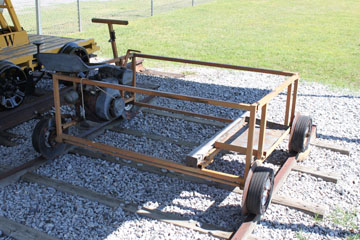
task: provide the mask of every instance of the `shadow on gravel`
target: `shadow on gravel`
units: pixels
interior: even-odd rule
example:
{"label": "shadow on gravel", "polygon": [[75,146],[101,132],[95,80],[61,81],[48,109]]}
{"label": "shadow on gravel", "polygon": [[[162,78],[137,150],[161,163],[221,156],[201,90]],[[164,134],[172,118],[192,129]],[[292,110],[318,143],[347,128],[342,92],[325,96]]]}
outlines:
{"label": "shadow on gravel", "polygon": [[287,150],[279,149],[275,149],[270,156],[266,159],[266,163],[270,163],[274,165],[281,165],[286,160],[287,160],[290,155],[288,151]]}
{"label": "shadow on gravel", "polygon": [[[156,209],[164,212],[168,212],[186,218],[218,226],[227,229],[235,230],[243,220],[241,214],[241,194],[231,193],[231,189],[218,189],[201,184],[161,174],[151,173],[114,163],[105,162],[99,159],[88,159],[84,157],[74,155],[69,158],[59,159],[54,163],[43,166],[43,175],[47,172],[48,177],[80,186],[101,194],[133,203],[140,207],[152,203],[157,203]],[[38,194],[48,193],[41,200],[40,208],[29,205],[28,189],[20,190],[23,197],[11,199],[15,203],[10,212],[18,206],[24,206],[24,214],[19,215],[17,220],[20,222],[31,218],[39,228],[45,232],[56,232],[57,227],[57,221],[72,228],[62,237],[66,239],[102,239],[116,231],[120,226],[128,224],[130,228],[139,228],[142,222],[139,215],[119,210],[114,210],[84,198],[74,197],[68,193],[63,195],[52,189],[39,188]],[[254,103],[269,93],[272,90],[242,87],[234,87],[174,79],[152,78],[152,83],[160,85],[160,90],[179,94],[190,95],[213,99],[243,103]],[[243,111],[207,105],[200,103],[183,102],[161,98],[157,101],[158,105],[199,113],[234,119],[242,115]],[[244,169],[244,163],[239,161],[229,161],[217,161],[216,169],[225,172],[229,169],[234,169],[237,174]],[[46,219],[39,219],[38,213],[41,210]],[[0,205],[0,210],[9,211]],[[171,159],[172,154],[163,158]],[[154,152],[160,149],[149,149]],[[82,231],[86,225],[87,231]],[[146,148],[148,146],[144,145],[140,147]]]}
{"label": "shadow on gravel", "polygon": [[[234,152],[227,151],[223,151],[216,156],[214,161],[211,165],[206,168],[208,169],[218,171],[222,171],[226,173],[231,174],[243,176],[245,169],[245,156],[238,154]],[[272,152],[272,154],[266,159],[265,164],[267,163],[272,164],[274,168],[274,172],[284,163],[286,159],[290,156],[288,152],[282,149],[277,149]]]}
{"label": "shadow on gravel", "polygon": [[[272,91],[272,90],[256,88],[249,88],[245,86],[241,87],[234,87],[215,84],[195,82],[194,81],[172,78],[151,77],[151,83],[156,84],[160,86],[159,91],[162,91],[185,95],[224,101],[229,101],[239,103],[251,104],[258,101]],[[242,115],[245,111],[238,109],[234,109],[193,102],[176,100],[167,98],[158,98],[155,104],[162,106],[171,107],[179,110],[195,112],[196,113],[212,115],[220,117],[234,119]],[[146,76],[142,76],[140,81],[149,81]]]}
{"label": "shadow on gravel", "polygon": [[[148,198],[145,202],[158,202],[161,204],[155,209],[166,212],[171,212],[174,208],[179,216],[189,219],[198,220],[205,223],[212,224],[228,229],[236,230],[244,219],[241,215],[241,195],[233,193],[231,193],[231,189],[225,190],[220,189],[209,191],[209,187],[199,184],[188,182],[185,188],[179,189],[173,185],[166,188],[160,187],[151,190],[148,194]],[[219,100],[251,104],[256,102],[272,91],[265,89],[241,87],[235,87],[206,83],[202,83],[179,79],[166,79],[158,77],[151,77],[152,84],[156,84],[160,86],[159,91],[164,91],[179,94],[187,95]],[[181,101],[173,99],[162,98],[158,98],[155,104],[161,106],[174,108],[180,110],[212,115],[220,117],[234,119],[244,115],[245,111],[197,103]],[[218,156],[208,169],[220,171],[232,174],[243,175],[245,167],[244,159],[240,158],[236,154],[227,152]],[[281,151],[275,151],[275,159],[282,161],[288,156]],[[207,205],[205,209],[201,209],[196,200],[199,196],[203,196],[205,202],[202,204]],[[238,195],[235,202],[233,195]],[[194,139],[183,139],[185,140],[194,141]],[[186,195],[193,192],[194,195]],[[209,138],[213,137],[210,134]],[[157,150],[153,149],[154,153]],[[283,107],[285,108],[285,102]]]}
{"label": "shadow on gravel", "polygon": [[[298,93],[298,96],[306,97],[310,97],[327,98],[345,98],[354,99],[359,98],[360,100],[360,96],[346,95],[326,95],[310,94],[306,94]],[[280,95],[286,95],[286,93],[280,93]]]}
{"label": "shadow on gravel", "polygon": [[296,224],[280,223],[276,221],[275,221],[263,220],[265,221],[261,221],[261,225],[262,225],[270,229],[275,229],[282,230],[287,229],[300,234],[303,233],[314,233],[318,235],[321,239],[325,237],[330,238],[338,237],[342,238],[354,236],[358,236],[358,234],[357,233],[353,233],[347,230],[342,230],[334,229],[327,227],[321,226],[314,224],[309,226],[304,224]]}
{"label": "shadow on gravel", "polygon": [[238,154],[234,152],[227,151],[223,151],[216,155],[214,159],[214,160],[215,161],[206,168],[212,170],[217,171],[221,171],[230,174],[241,176],[243,176],[245,169],[245,156],[243,155]]}
{"label": "shadow on gravel", "polygon": [[333,140],[338,141],[336,140],[343,141],[350,143],[359,143],[360,141],[360,139],[353,139],[345,137],[339,137],[330,135],[326,135],[318,133],[317,134],[317,138],[319,138]]}

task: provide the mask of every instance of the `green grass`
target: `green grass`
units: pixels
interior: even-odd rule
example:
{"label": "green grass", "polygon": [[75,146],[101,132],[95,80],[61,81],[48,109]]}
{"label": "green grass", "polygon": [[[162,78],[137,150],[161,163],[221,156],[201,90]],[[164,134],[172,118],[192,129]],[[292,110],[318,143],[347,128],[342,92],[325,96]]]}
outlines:
{"label": "green grass", "polygon": [[360,214],[357,210],[350,211],[339,208],[337,208],[337,210],[332,213],[331,218],[334,223],[341,226],[346,227],[344,228],[350,229],[359,230],[360,225],[359,227],[356,223],[357,215]]}
{"label": "green grass", "polygon": [[[151,13],[151,4],[150,0],[108,0],[104,1],[92,0],[82,0],[80,3],[80,8],[82,24],[82,30],[85,31],[93,27],[90,21],[92,17],[105,18],[124,18],[128,20],[131,20],[139,18],[150,17]],[[61,3],[57,2],[50,5],[41,5],[42,30],[43,34],[60,35],[78,32],[78,14],[76,1],[69,3]],[[23,7],[17,6],[16,11],[23,27],[30,33],[36,33],[36,27],[35,4],[31,7]],[[155,15],[173,10],[191,6],[191,0],[154,0],[154,13]],[[196,0],[195,3],[200,4],[214,0]],[[7,20],[11,20],[6,11],[3,11]]]}
{"label": "green grass", "polygon": [[318,213],[315,213],[314,220],[316,222],[320,222],[324,219],[321,217],[320,217]]}
{"label": "green grass", "polygon": [[[105,2],[88,2],[82,4],[83,23],[89,23],[91,17],[102,17],[131,20],[129,26],[115,26],[119,53],[123,55],[128,48],[140,50],[145,53],[226,63],[298,72],[304,79],[328,84],[338,87],[345,87],[356,90],[360,90],[360,0],[291,0],[222,0],[214,1],[193,7],[188,7],[160,14],[155,11],[156,16],[143,18],[145,15],[135,10],[129,14],[124,14],[125,6],[135,9],[149,9],[149,1],[124,4],[124,0]],[[102,48],[99,55],[106,57],[111,57],[111,50],[108,38],[107,25],[88,24],[84,33],[71,34],[72,37],[94,38]],[[58,19],[58,14],[52,18]],[[66,4],[62,9],[66,11]]]}
{"label": "green grass", "polygon": [[360,231],[359,233],[360,228],[359,223],[357,220],[360,213],[358,209],[352,210],[351,211],[342,209],[338,207],[331,215],[330,217],[331,221],[337,225],[344,227],[347,230],[352,234],[346,238],[349,240],[360,240]]}
{"label": "green grass", "polygon": [[307,240],[307,238],[303,236],[303,232],[301,229],[300,231],[296,233],[296,238],[300,240]]}

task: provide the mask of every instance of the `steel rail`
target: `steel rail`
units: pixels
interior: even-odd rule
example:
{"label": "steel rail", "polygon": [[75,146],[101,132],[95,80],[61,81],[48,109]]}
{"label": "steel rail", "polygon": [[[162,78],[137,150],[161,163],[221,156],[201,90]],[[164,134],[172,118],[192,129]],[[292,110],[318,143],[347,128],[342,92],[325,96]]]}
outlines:
{"label": "steel rail", "polygon": [[[258,221],[260,221],[261,215],[247,214],[244,221],[238,229],[231,238],[231,240],[243,240],[247,238],[252,232],[256,226]],[[273,194],[275,194],[277,190],[281,187],[282,184],[294,165],[296,164],[296,156],[290,156],[285,162],[283,166],[280,168],[275,177],[274,182],[274,187]]]}
{"label": "steel rail", "polygon": [[[26,172],[35,167],[39,167],[44,163],[48,161],[54,160],[56,157],[52,159],[48,159],[48,160],[41,156],[39,156],[25,163],[1,173],[0,174],[0,182],[2,182],[14,176],[15,174],[17,179],[21,177],[22,175],[26,174]],[[80,137],[88,137],[93,135],[100,131],[104,130],[118,120],[119,119],[115,119],[115,120],[110,121],[98,124],[98,125],[93,128],[86,131],[81,134],[80,133]],[[146,102],[146,103],[150,102],[153,98],[153,96],[149,96],[145,98],[140,102]],[[73,148],[73,146],[67,146],[65,152],[70,152]],[[138,111],[134,111],[133,113],[128,116],[130,117],[134,117]],[[21,173],[19,173],[23,171],[25,172]]]}
{"label": "steel rail", "polygon": [[[287,126],[288,120],[293,118],[295,110],[299,77],[298,73],[291,73],[272,70],[253,68],[217,63],[206,62],[175,58],[133,53],[131,56],[133,73],[136,69],[136,57],[155,59],[157,60],[177,62],[223,68],[256,72],[280,75],[289,77],[271,92],[253,104],[239,103],[185,95],[167,92],[145,89],[136,86],[136,73],[132,77],[132,86],[127,86],[79,78],[56,74],[53,75],[54,102],[55,107],[56,131],[56,141],[73,145],[103,153],[158,167],[209,180],[230,185],[243,187],[252,165],[254,152],[254,142],[255,136],[256,116],[257,112],[261,109],[260,132],[258,141],[259,151],[254,153],[260,157],[263,162],[266,158],[263,154],[268,154],[272,151],[264,151],[265,134],[267,123],[267,104],[287,87],[288,90],[285,117],[285,126]],[[79,84],[83,84],[132,92],[135,105],[136,105],[136,94],[142,94],[200,103],[249,111],[247,142],[246,148],[239,149],[246,155],[245,170],[244,177],[206,169],[202,169],[190,167],[167,160],[162,159],[131,151],[73,136],[63,133],[61,120],[59,86],[58,85],[59,80],[63,80]],[[234,239],[243,239],[250,234],[260,216],[256,215],[247,215],[246,220],[234,235]],[[275,175],[274,194],[285,180],[296,160],[296,157],[290,157]],[[278,143],[284,136],[288,134],[289,130],[288,128],[276,143]],[[196,113],[192,114],[187,112],[182,113],[192,115],[199,117],[205,117]],[[294,93],[292,94],[290,86],[294,85]],[[167,108],[157,107],[167,111],[172,110]],[[214,116],[210,116],[207,118],[214,118]],[[215,119],[223,121],[226,119]]]}
{"label": "steel rail", "polygon": [[[6,179],[10,178],[15,175],[25,170],[29,170],[32,168],[37,166],[40,167],[43,163],[56,159],[57,156],[51,159],[45,159],[44,157],[40,156],[39,156],[21,165],[8,170],[5,172],[0,174],[0,181],[4,181]],[[86,137],[89,136],[94,133],[103,129],[113,122],[114,121],[109,121],[111,122],[106,122],[98,125],[91,129],[81,134],[82,137]],[[67,146],[65,152],[72,150],[73,146]],[[24,173],[23,173],[16,177],[19,178],[27,172],[25,171]]]}
{"label": "steel rail", "polygon": [[[281,187],[282,185],[285,181],[292,169],[296,164],[297,159],[298,159],[301,154],[301,153],[298,154],[289,156],[288,158],[276,173],[274,180],[274,184],[273,191],[272,195],[275,195]],[[243,222],[238,229],[231,238],[231,240],[243,240],[247,238],[252,232],[256,226],[258,221],[260,221],[261,215],[248,214]],[[312,134],[313,136],[316,132],[316,126],[312,126]]]}
{"label": "steel rail", "polygon": [[14,175],[26,169],[28,169],[32,167],[37,165],[38,164],[43,163],[47,161],[44,157],[40,156],[41,157],[37,157],[21,165],[11,169],[5,172],[0,175],[0,181],[1,181]]}
{"label": "steel rail", "polygon": [[[4,111],[0,112],[0,131],[4,131],[15,126],[31,119],[35,117],[40,114],[49,110],[53,107],[53,94],[51,93],[46,94],[46,95],[39,97],[32,102],[23,104],[17,108],[8,111]],[[68,91],[69,91],[70,87],[61,89],[61,93],[62,95]]]}

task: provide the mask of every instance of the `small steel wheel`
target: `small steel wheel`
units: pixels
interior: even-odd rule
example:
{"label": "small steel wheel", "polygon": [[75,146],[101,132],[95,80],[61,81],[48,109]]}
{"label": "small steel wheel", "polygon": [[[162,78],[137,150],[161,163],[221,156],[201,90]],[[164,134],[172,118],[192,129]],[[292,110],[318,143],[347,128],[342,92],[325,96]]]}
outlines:
{"label": "small steel wheel", "polygon": [[292,125],[292,128],[289,141],[289,151],[291,152],[300,153],[298,152],[303,152],[309,147],[311,138],[312,124],[312,120],[311,118],[307,116],[300,115],[296,117],[295,117],[294,121]]}
{"label": "small steel wheel", "polygon": [[23,70],[18,66],[6,60],[1,60],[0,63],[0,109],[13,109],[21,105],[25,98],[25,94],[27,82],[27,78]]}
{"label": "small steel wheel", "polygon": [[256,167],[252,175],[245,202],[247,210],[250,214],[261,215],[266,211],[271,200],[274,182],[274,173],[272,169],[264,167]]}
{"label": "small steel wheel", "polygon": [[35,150],[38,152],[47,159],[51,159],[61,154],[65,149],[65,144],[62,144],[55,141],[56,133],[56,129],[55,120],[52,118],[47,118],[39,121],[35,127],[33,131],[32,138],[32,144]]}

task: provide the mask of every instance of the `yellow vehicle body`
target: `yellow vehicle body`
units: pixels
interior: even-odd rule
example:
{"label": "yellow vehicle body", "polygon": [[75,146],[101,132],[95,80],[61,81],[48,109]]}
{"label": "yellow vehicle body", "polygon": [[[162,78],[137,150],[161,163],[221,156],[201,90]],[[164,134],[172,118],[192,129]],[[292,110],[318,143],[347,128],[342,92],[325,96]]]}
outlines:
{"label": "yellow vehicle body", "polygon": [[[93,39],[77,39],[54,36],[38,35],[30,35],[22,28],[16,14],[13,6],[11,0],[0,0],[0,90],[0,110],[11,110],[21,105],[24,101],[25,97],[33,92],[37,83],[43,76],[43,75],[34,78],[34,71],[39,71],[41,68],[36,57],[38,52],[53,53],[75,54],[85,59],[83,61],[89,61],[89,55],[100,49]],[[5,17],[4,12],[9,14],[9,17]],[[12,24],[8,24],[7,19],[11,20]]]}
{"label": "yellow vehicle body", "polygon": [[[19,66],[24,69],[24,68],[28,67],[32,69],[38,65],[35,57],[37,52],[37,47],[32,43],[42,41],[41,52],[56,53],[66,44],[70,42],[73,42],[86,49],[89,55],[90,54],[100,49],[99,48],[93,39],[77,39],[43,35],[34,35],[28,34],[21,26],[14,9],[11,0],[0,0],[0,24],[1,28],[0,35],[0,60],[7,60]],[[10,26],[4,17],[3,12],[6,8],[14,26]]]}
{"label": "yellow vehicle body", "polygon": [[[8,47],[17,46],[29,43],[29,40],[26,32],[21,26],[18,19],[12,4],[10,0],[1,0],[0,3],[0,26],[1,26],[0,49]],[[7,9],[7,10],[12,21],[14,26],[9,26],[3,14],[3,9]]]}
{"label": "yellow vehicle body", "polygon": [[37,41],[44,42],[41,46],[41,52],[54,53],[58,53],[59,51],[66,43],[73,42],[85,48],[89,54],[93,53],[99,49],[99,47],[93,39],[79,39],[60,37],[56,36],[40,35],[34,35],[30,34],[28,37],[30,41],[26,44],[0,49],[0,60],[7,60],[23,68],[29,67],[33,69],[37,66],[37,62],[35,57],[37,52],[37,48],[33,43]]}

